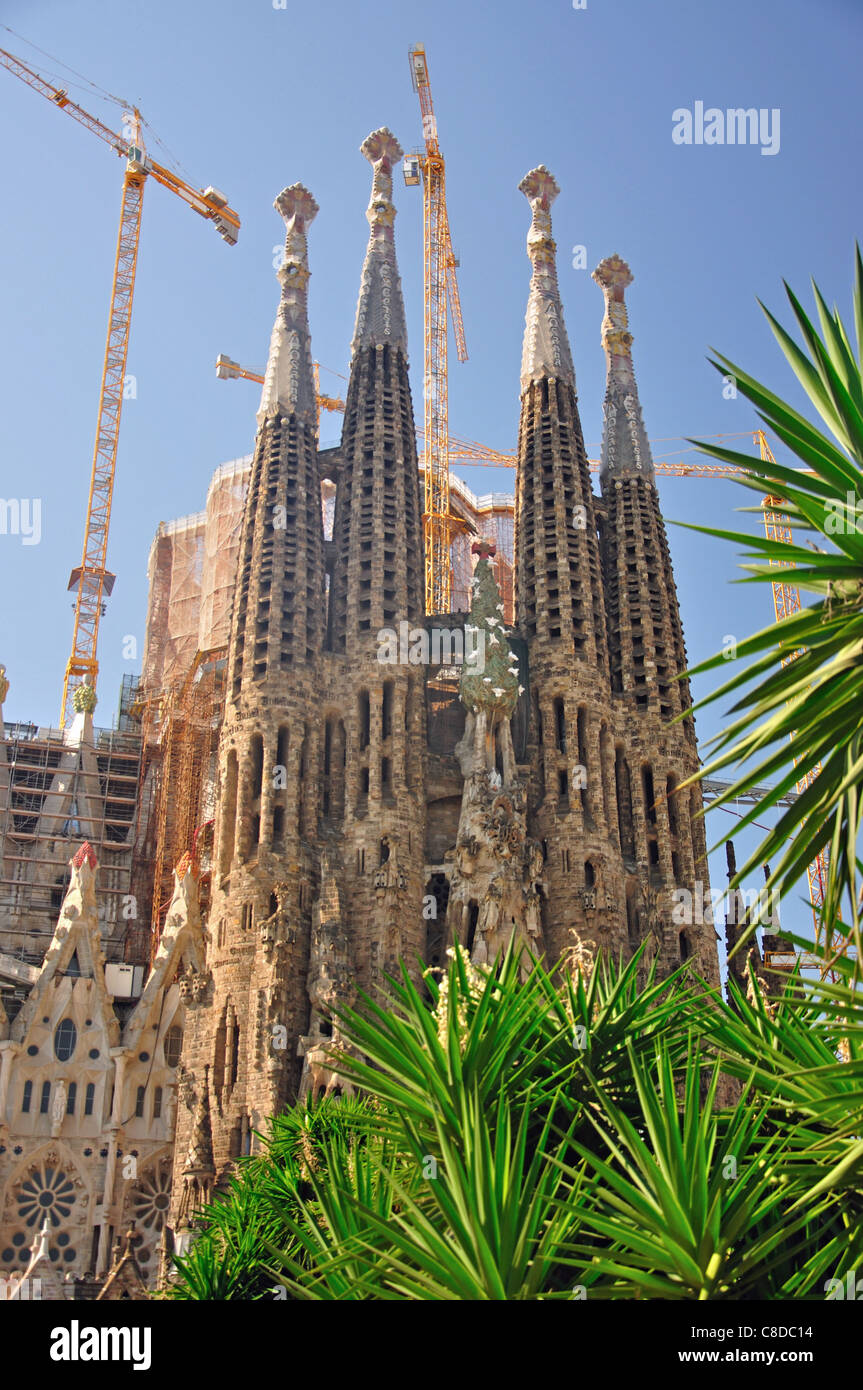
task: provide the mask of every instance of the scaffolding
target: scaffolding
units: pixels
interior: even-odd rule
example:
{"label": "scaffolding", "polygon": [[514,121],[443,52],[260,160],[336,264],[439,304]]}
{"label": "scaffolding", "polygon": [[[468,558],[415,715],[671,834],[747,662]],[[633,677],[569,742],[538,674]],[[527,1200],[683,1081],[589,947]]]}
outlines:
{"label": "scaffolding", "polygon": [[495,542],[496,554],[492,562],[492,568],[504,608],[504,620],[509,626],[514,623],[514,505],[511,494],[495,493],[476,497],[464,482],[453,475],[451,479],[451,506],[453,515],[463,522],[453,536],[451,548],[452,574],[452,612],[469,612],[471,598],[470,585],[476,558],[471,554],[471,546],[477,535]]}
{"label": "scaffolding", "polygon": [[168,691],[185,679],[199,651],[209,651],[227,644],[243,513],[252,458],[242,457],[219,467],[211,478],[204,511],[159,525],[150,552],[148,567],[149,597],[142,681],[145,701]]}
{"label": "scaffolding", "polygon": [[145,701],[143,712],[143,756],[138,804],[140,854],[137,866],[138,881],[144,892],[149,882],[152,905],[147,940],[150,960],[155,958],[173,888],[173,869],[186,850],[196,853],[201,871],[199,883],[205,908],[209,879],[209,847],[200,833],[214,818],[217,775],[217,753],[224,698],[225,647],[196,652],[189,668],[162,693]]}
{"label": "scaffolding", "polygon": [[69,881],[68,862],[84,838],[90,841],[100,865],[100,914],[105,922],[105,934],[124,952],[126,926],[134,909],[130,904],[134,839],[141,758],[141,735],[129,731],[95,730],[93,744],[69,745],[62,730],[22,722],[7,725],[0,747],[0,950],[40,964],[52,935]]}

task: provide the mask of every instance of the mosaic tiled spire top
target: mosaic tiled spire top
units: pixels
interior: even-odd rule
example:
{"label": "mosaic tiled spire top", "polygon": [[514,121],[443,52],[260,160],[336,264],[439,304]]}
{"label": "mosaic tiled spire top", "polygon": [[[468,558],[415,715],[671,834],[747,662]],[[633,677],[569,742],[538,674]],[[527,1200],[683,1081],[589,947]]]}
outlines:
{"label": "mosaic tiled spire top", "polygon": [[372,192],[366,215],[371,229],[361,280],[352,348],[353,356],[363,347],[387,345],[407,351],[406,322],[394,243],[394,222],[396,211],[392,198],[392,169],[402,156],[402,148],[392,132],[385,127],[370,134],[361,146],[361,152],[373,167]]}
{"label": "mosaic tiled spire top", "polygon": [[552,236],[550,208],[560,190],[556,181],[543,164],[525,175],[518,188],[528,199],[532,212],[532,223],[527,239],[527,251],[532,264],[532,276],[527,308],[521,372],[521,391],[525,392],[531,381],[544,377],[566,380],[575,388],[574,367],[560,300],[555,256],[556,246]]}
{"label": "mosaic tiled spire top", "polygon": [[602,341],[607,360],[607,383],[604,407],[604,424],[601,457],[601,477],[642,475],[654,481],[654,467],[643,421],[634,374],[631,351],[632,337],[628,325],[628,316],[624,295],[633,278],[628,264],[616,254],[603,260],[593,272],[593,278],[604,292],[605,313],[602,325]]}
{"label": "mosaic tiled spire top", "polygon": [[286,223],[286,236],[283,260],[277,272],[282,288],[281,300],[272,334],[261,402],[257,417],[259,424],[271,417],[294,414],[312,422],[316,421],[316,402],[307,305],[309,275],[306,231],[319,210],[313,195],[302,184],[295,184],[281,191],[273,204]]}

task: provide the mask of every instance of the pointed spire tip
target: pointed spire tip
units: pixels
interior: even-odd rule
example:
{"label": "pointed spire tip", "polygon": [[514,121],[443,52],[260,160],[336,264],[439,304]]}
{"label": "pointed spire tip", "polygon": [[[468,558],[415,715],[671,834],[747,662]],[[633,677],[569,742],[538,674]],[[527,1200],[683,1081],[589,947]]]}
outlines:
{"label": "pointed spire tip", "polygon": [[562,310],[556,268],[556,245],[552,236],[551,207],[559,192],[559,185],[545,165],[539,165],[527,173],[518,187],[530,202],[532,217],[527,239],[527,250],[532,266],[532,276],[527,308],[521,372],[521,388],[523,393],[532,381],[545,377],[567,381],[575,390],[575,373]]}
{"label": "pointed spire tip", "polygon": [[364,347],[387,345],[407,351],[406,324],[394,240],[393,166],[402,156],[402,146],[388,127],[382,127],[370,133],[359,149],[373,167],[372,189],[366,215],[370,228],[370,235],[362,274],[352,346],[352,357]]}

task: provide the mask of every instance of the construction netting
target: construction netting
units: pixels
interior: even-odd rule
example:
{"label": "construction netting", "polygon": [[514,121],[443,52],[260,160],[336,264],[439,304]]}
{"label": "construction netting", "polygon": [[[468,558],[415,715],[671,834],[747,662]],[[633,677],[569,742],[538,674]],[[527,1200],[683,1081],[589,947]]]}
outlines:
{"label": "construction netting", "polygon": [[198,648],[203,651],[223,646],[228,642],[231,605],[241,533],[244,506],[251,465],[251,457],[245,457],[221,466],[214,475],[208,491],[205,514],[204,557],[197,639]]}
{"label": "construction netting", "polygon": [[504,607],[504,619],[507,624],[514,623],[514,596],[513,575],[514,553],[514,499],[508,494],[497,493],[476,497],[463,481],[451,474],[451,506],[453,511],[467,523],[467,528],[455,535],[452,542],[452,611],[457,612],[470,610],[470,583],[477,557],[471,554],[471,545],[480,538],[496,542],[497,552],[492,564]]}

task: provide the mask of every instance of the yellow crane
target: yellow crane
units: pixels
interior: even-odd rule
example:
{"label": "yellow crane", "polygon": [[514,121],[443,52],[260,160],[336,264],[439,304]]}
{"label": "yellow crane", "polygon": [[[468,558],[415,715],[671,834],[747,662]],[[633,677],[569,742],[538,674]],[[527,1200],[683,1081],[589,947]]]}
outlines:
{"label": "yellow crane", "polygon": [[196,213],[213,222],[223,239],[231,245],[236,244],[240,221],[223,194],[211,186],[199,191],[147,155],[143,144],[141,115],[137,108],[130,109],[123,134],[118,134],[69,98],[67,91],[52,84],[12,54],[0,48],[0,64],[100,138],[126,162],[122,190],[120,222],[115,255],[108,328],[102,375],[81,565],[72,570],[68,587],[76,592],[72,648],[65,672],[60,722],[61,729],[72,712],[74,689],[83,683],[95,688],[98,671],[97,648],[99,627],[106,597],[110,596],[116,577],[105,568],[140,232],[144,186],[149,176],[185,201]]}
{"label": "yellow crane", "polygon": [[424,228],[424,472],[425,604],[427,613],[449,613],[451,602],[450,547],[453,525],[450,509],[448,413],[448,358],[447,303],[451,316],[458,359],[461,363],[468,359],[456,272],[458,264],[452,245],[445,195],[445,161],[439,145],[425,47],[418,43],[409,52],[412,83],[419,97],[426,153],[409,156],[404,163],[404,178],[408,186],[423,183]]}
{"label": "yellow crane", "polygon": [[[264,373],[258,370],[243,367],[225,354],[220,354],[215,363],[217,377],[222,380],[243,379],[263,384],[265,378]],[[332,412],[345,412],[345,402],[343,398],[330,396],[320,391],[320,364],[314,361],[313,365],[317,412],[317,426],[319,431],[321,410]]]}

